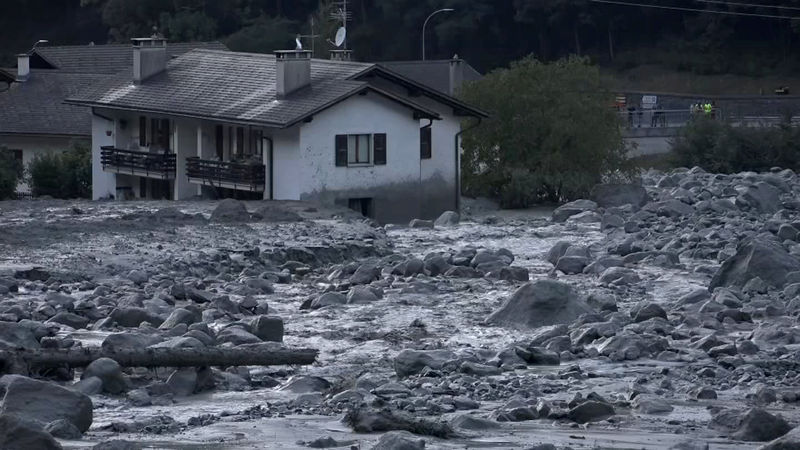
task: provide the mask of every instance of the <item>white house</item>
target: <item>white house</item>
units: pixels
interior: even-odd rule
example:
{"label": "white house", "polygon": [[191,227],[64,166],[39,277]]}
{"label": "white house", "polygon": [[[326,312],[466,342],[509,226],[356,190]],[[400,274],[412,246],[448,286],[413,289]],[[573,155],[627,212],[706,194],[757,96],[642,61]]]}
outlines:
{"label": "white house", "polygon": [[[29,52],[18,55],[16,69],[0,69],[0,147],[11,152],[25,167],[38,155],[64,151],[76,143],[89,145],[91,135],[91,119],[85,107],[65,104],[64,99],[97,82],[124,69],[130,72],[133,56],[129,46],[125,45],[112,44],[104,45],[36,46]],[[227,49],[219,42],[201,42],[197,43],[182,43],[170,46],[169,56],[174,57],[194,48]],[[29,194],[31,189],[22,181],[17,188],[18,193]]]}
{"label": "white house", "polygon": [[133,73],[108,78],[66,101],[70,104],[92,107],[93,197],[186,199],[199,195],[234,196],[248,198],[306,200],[350,206],[382,222],[401,222],[413,217],[433,217],[445,210],[459,207],[459,138],[463,118],[483,118],[486,114],[448,95],[407,78],[380,65],[352,62],[341,51],[331,60],[312,59],[310,51],[279,51],[272,55],[225,52],[197,48],[169,61],[165,57],[167,46],[163,39],[133,39]]}

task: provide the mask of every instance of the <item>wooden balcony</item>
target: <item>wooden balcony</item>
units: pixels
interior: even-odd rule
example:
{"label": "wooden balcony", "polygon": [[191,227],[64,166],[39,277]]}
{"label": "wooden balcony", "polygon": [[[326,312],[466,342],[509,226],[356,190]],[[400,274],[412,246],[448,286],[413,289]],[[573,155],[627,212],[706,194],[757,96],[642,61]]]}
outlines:
{"label": "wooden balcony", "polygon": [[265,188],[265,166],[261,164],[216,161],[201,159],[197,157],[189,157],[187,161],[187,175],[190,182],[202,185],[254,192],[263,192]]}
{"label": "wooden balcony", "polygon": [[144,151],[138,151],[118,149],[111,146],[105,146],[101,148],[101,162],[104,171],[109,172],[166,180],[174,179],[176,171],[176,154],[153,153]]}

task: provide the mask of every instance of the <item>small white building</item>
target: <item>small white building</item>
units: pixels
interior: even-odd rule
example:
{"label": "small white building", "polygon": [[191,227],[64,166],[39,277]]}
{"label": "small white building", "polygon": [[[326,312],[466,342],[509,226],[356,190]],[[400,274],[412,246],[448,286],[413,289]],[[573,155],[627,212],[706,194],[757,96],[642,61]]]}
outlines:
{"label": "small white building", "polygon": [[458,208],[461,122],[467,117],[483,118],[486,114],[452,97],[376,64],[350,62],[341,52],[332,60],[312,59],[310,51],[279,51],[272,55],[227,52],[197,49],[169,61],[165,56],[167,45],[163,39],[133,39],[133,73],[112,77],[66,100],[70,104],[92,107],[93,197],[186,199],[201,195],[288,200],[306,200],[348,206],[382,222],[401,222],[413,217],[433,217],[443,211]]}

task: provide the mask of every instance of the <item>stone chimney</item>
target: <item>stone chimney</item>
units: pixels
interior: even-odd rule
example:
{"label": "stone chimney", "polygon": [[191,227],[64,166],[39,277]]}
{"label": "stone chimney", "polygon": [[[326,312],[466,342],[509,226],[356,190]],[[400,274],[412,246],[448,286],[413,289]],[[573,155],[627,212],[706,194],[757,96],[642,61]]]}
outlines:
{"label": "stone chimney", "polygon": [[276,93],[278,97],[284,97],[311,84],[311,59],[312,51],[298,50],[275,51],[276,67]]}
{"label": "stone chimney", "polygon": [[166,39],[159,37],[152,37],[150,38],[137,38],[131,39],[133,50],[133,79],[135,84],[139,84],[151,77],[162,72],[166,69],[167,59]]}
{"label": "stone chimney", "polygon": [[352,50],[346,49],[335,49],[330,51],[330,60],[341,61],[352,61]]}
{"label": "stone chimney", "polygon": [[17,81],[22,82],[27,81],[30,75],[30,55],[26,53],[17,55]]}
{"label": "stone chimney", "polygon": [[459,90],[463,83],[463,60],[460,59],[456,53],[449,62],[449,93],[452,97]]}

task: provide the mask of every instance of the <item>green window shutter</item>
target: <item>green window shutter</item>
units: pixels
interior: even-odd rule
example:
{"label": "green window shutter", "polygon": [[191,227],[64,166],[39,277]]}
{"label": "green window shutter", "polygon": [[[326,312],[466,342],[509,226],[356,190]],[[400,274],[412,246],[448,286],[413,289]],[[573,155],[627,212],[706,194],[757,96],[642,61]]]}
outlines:
{"label": "green window shutter", "polygon": [[387,141],[385,133],[373,134],[373,156],[375,165],[386,165],[387,161]]}
{"label": "green window shutter", "polygon": [[335,135],[335,166],[340,167],[347,167],[348,149],[348,144],[347,135]]}

